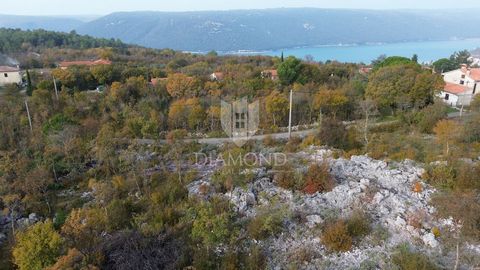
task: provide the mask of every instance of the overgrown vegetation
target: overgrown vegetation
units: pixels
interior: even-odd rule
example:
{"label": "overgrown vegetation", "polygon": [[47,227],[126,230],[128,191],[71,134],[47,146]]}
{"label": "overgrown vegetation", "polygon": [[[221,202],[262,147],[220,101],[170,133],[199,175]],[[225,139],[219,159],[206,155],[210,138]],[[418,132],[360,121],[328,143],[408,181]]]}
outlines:
{"label": "overgrown vegetation", "polygon": [[[433,201],[442,217],[451,216],[464,224],[463,236],[479,240],[478,159],[480,152],[479,111],[474,102],[470,114],[460,121],[446,118],[447,108],[434,100],[435,91],[442,87],[440,76],[414,62],[398,58],[379,59],[370,75],[359,72],[360,65],[334,62],[320,63],[261,56],[218,56],[214,53],[203,55],[125,46],[114,41],[94,40],[74,34],[52,34],[48,32],[20,32],[16,30],[1,30],[0,46],[3,51],[13,51],[23,67],[45,68],[44,73],[29,69],[32,90],[26,96],[17,86],[9,85],[3,89],[0,101],[0,196],[4,215],[14,220],[34,212],[47,221],[22,229],[14,223],[8,230],[9,241],[2,264],[23,269],[65,269],[78,266],[90,269],[143,269],[155,265],[165,265],[169,270],[192,266],[198,269],[263,269],[268,266],[263,249],[253,241],[278,236],[285,228],[285,217],[290,214],[282,207],[267,209],[247,218],[238,216],[228,198],[236,188],[242,188],[252,181],[258,166],[247,166],[243,163],[228,163],[213,174],[211,184],[200,187],[203,198],[189,198],[187,186],[200,175],[193,168],[192,152],[210,153],[216,150],[224,157],[244,157],[247,151],[267,152],[274,149],[291,154],[308,149],[309,145],[327,145],[337,149],[339,155],[367,154],[374,158],[389,160],[411,159],[428,165],[425,180],[444,192]],[[251,142],[242,148],[228,145],[216,148],[182,140],[188,138],[225,136],[222,131],[220,99],[246,98],[260,103],[259,128],[262,132],[283,131],[288,122],[288,93],[291,88],[295,96],[292,117],[294,125],[319,125],[315,133],[303,139],[295,136],[287,142],[265,138],[265,144]],[[295,193],[312,194],[330,191],[336,185],[327,164],[289,164],[268,169],[275,170],[274,183]],[[349,217],[333,221],[324,228],[321,238],[324,245],[332,251],[348,251],[371,232],[369,218],[360,212]],[[107,58],[113,61],[112,65],[90,67],[80,66],[64,69],[54,68],[58,61]],[[398,267],[430,267],[424,257],[400,250],[395,260]],[[279,71],[279,81],[261,77],[261,71],[274,68]],[[216,70],[225,74],[223,80],[210,80],[208,76]],[[57,98],[51,75],[55,76],[59,92]],[[212,190],[225,194],[222,199],[211,194]],[[104,91],[89,91],[100,85],[105,86]],[[420,264],[409,264],[411,259],[419,260]],[[166,144],[157,144],[158,139],[166,139]],[[255,162],[247,156],[242,162]]]}

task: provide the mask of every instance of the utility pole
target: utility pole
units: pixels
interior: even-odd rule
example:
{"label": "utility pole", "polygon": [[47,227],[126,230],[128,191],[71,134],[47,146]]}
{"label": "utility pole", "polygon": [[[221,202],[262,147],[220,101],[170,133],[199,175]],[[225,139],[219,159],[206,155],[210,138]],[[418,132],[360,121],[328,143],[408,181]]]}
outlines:
{"label": "utility pole", "polygon": [[288,129],[289,139],[291,139],[291,134],[292,118],[292,111],[293,95],[293,90],[290,90],[290,94],[289,115],[289,125]]}
{"label": "utility pole", "polygon": [[53,77],[53,79],[55,91],[57,102],[59,98],[58,95],[58,91],[55,77]]}
{"label": "utility pole", "polygon": [[33,131],[31,116],[30,114],[28,105],[27,100],[25,100],[25,104],[28,118],[29,122],[30,130]]}

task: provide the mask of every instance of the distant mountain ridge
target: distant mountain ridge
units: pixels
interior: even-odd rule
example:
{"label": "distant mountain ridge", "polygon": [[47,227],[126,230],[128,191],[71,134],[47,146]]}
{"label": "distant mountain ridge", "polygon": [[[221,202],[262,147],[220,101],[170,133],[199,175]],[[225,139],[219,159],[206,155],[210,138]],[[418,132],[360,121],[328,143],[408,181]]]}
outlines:
{"label": "distant mountain ridge", "polygon": [[262,50],[322,45],[376,43],[385,43],[409,41],[446,40],[454,38],[480,38],[480,17],[467,16],[468,12],[460,10],[456,11],[372,10],[314,9],[297,8],[292,9],[241,10],[231,11],[177,12],[130,12],[114,13],[82,25],[76,29],[79,33],[108,38],[118,38],[126,42],[157,48],[170,48],[191,51],[207,51],[212,50],[225,51],[248,50]]}
{"label": "distant mountain ridge", "polygon": [[42,29],[52,31],[69,32],[75,29],[85,23],[85,21],[79,18],[75,17],[42,16],[30,16],[10,15],[6,15],[0,14],[0,28],[19,28],[23,30],[27,30]]}

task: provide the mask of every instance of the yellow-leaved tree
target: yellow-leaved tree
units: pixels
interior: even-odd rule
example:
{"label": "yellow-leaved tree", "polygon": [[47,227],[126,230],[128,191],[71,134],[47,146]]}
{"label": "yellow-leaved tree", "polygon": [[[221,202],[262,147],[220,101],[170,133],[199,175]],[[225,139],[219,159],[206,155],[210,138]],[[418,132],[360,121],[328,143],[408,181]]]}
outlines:
{"label": "yellow-leaved tree", "polygon": [[16,235],[16,244],[13,250],[14,263],[17,265],[20,270],[40,270],[52,265],[53,265],[61,254],[62,247],[64,242],[59,233],[55,231],[52,221],[46,221],[37,223],[26,230],[18,232]]}
{"label": "yellow-leaved tree", "polygon": [[444,151],[445,155],[449,155],[451,147],[451,145],[458,141],[460,134],[462,134],[461,125],[455,121],[451,120],[440,120],[436,125],[433,130],[436,136],[438,142],[444,146]]}

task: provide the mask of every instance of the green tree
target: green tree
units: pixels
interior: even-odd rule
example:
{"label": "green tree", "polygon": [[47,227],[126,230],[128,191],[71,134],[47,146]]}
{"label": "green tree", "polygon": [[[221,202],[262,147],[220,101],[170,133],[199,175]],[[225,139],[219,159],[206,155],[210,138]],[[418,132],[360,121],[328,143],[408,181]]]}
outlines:
{"label": "green tree", "polygon": [[112,82],[120,79],[118,71],[116,70],[114,66],[110,65],[99,65],[91,68],[91,72],[93,76],[98,82],[98,83],[103,85],[107,84],[111,84]]}
{"label": "green tree", "polygon": [[281,82],[286,85],[290,85],[296,81],[302,69],[303,64],[300,60],[292,56],[289,56],[286,60],[279,65],[278,70],[278,74]]}
{"label": "green tree", "polygon": [[433,65],[434,71],[440,73],[451,71],[457,69],[458,67],[456,63],[450,59],[446,58],[442,58],[434,62]]}
{"label": "green tree", "polygon": [[432,74],[428,71],[424,71],[417,65],[408,64],[406,65],[394,65],[381,68],[371,74],[369,80],[366,91],[366,96],[376,102],[380,110],[389,108],[393,111],[398,108],[404,109],[414,107],[421,108],[433,102],[435,91],[443,88],[443,79],[437,74]]}
{"label": "green tree", "polygon": [[26,72],[27,82],[27,95],[30,96],[32,95],[33,91],[33,87],[30,74],[29,70],[27,68]]}
{"label": "green tree", "polygon": [[393,57],[388,57],[374,64],[374,70],[377,70],[381,68],[386,67],[401,65],[417,64],[417,62],[405,57],[397,56],[391,56]]}
{"label": "green tree", "polygon": [[416,63],[418,63],[418,56],[419,55],[415,54],[413,55],[411,60]]}
{"label": "green tree", "polygon": [[414,85],[408,95],[412,104],[416,107],[420,107],[421,108],[433,103],[434,96],[436,91],[438,91],[444,87],[445,83],[443,79],[440,75],[434,74],[429,73],[431,72],[422,72],[416,76]]}
{"label": "green tree", "polygon": [[196,213],[196,216],[192,226],[192,238],[199,241],[208,248],[211,248],[223,242],[232,234],[231,215],[227,205],[223,202],[217,200],[217,201],[210,203],[202,203],[195,209]]}
{"label": "green tree", "polygon": [[40,270],[51,265],[53,265],[61,254],[62,247],[64,242],[59,233],[56,232],[51,221],[47,221],[43,222],[40,222],[34,225],[23,232],[18,232],[16,236],[16,244],[13,250],[14,263],[19,267],[20,270]]}
{"label": "green tree", "polygon": [[461,65],[464,64],[470,65],[472,62],[471,58],[470,60],[471,55],[469,51],[467,50],[462,50],[464,51],[455,52],[455,53],[451,55],[450,60],[451,60],[456,64],[457,68]]}

